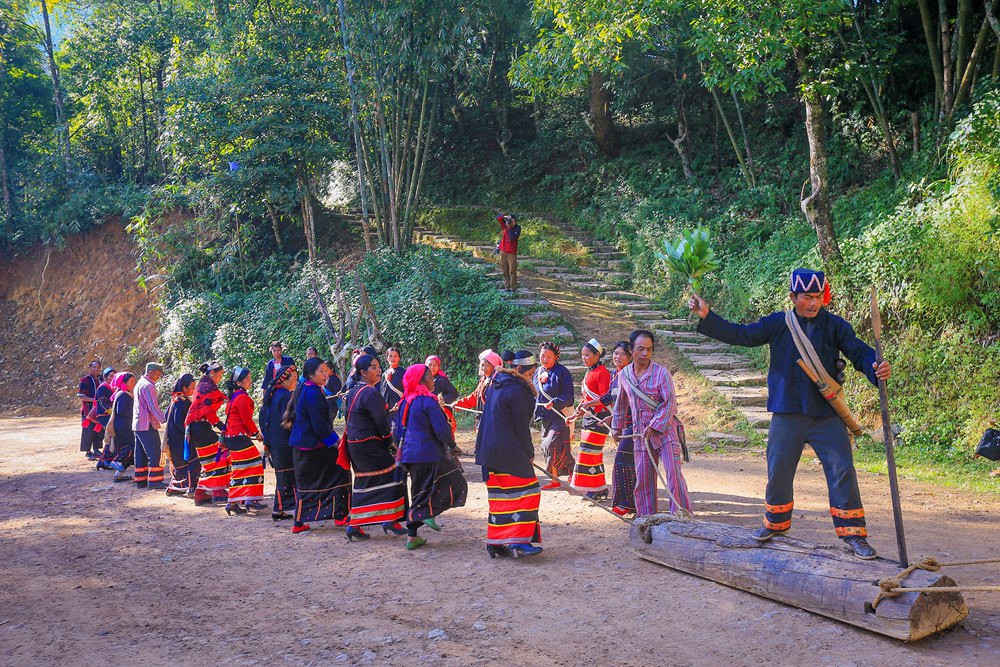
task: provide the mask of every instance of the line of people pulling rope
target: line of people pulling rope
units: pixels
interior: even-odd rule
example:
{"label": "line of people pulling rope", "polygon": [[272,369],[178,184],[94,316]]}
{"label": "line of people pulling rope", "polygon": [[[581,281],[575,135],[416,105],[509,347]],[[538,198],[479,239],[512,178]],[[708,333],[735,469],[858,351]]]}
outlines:
{"label": "line of people pulling rope", "polygon": [[[223,501],[229,514],[263,509],[264,458],[271,461],[277,479],[272,518],[293,520],[293,533],[308,531],[308,521],[335,520],[352,540],[369,538],[363,527],[378,524],[388,533],[407,534],[407,548],[415,549],[426,542],[416,533],[421,526],[439,529],[435,516],[465,502],[467,488],[456,459],[454,410],[477,412],[476,457],[489,493],[488,548],[491,556],[540,553],[538,519],[541,490],[567,485],[597,502],[609,494],[602,454],[609,435],[618,443],[611,483],[611,510],[620,516],[656,514],[659,468],[673,514],[691,513],[691,504],[681,468],[686,450],[670,371],[653,361],[655,337],[640,329],[612,348],[613,372],[603,366],[604,348],[593,338],[580,351],[587,370],[577,405],[572,375],[559,361],[559,345],[546,341],[535,354],[524,351],[502,357],[489,350],[480,354],[481,378],[475,392],[461,399],[435,356],[404,370],[399,349],[388,349],[385,374],[374,349],[356,350],[352,374],[344,384],[312,347],[300,372],[275,340],[262,383],[265,393],[256,425],[249,370],[237,366],[227,374],[218,362],[204,363],[200,380],[186,374],[177,380],[167,415],[159,411],[155,384],[163,374],[159,364],[148,364],[143,378],[94,364],[80,383],[83,423],[82,450],[122,481],[134,460],[136,486],[192,496],[198,505]],[[794,477],[805,443],[812,445],[826,473],[832,523],[838,537],[858,558],[873,559],[848,431],[838,406],[840,393],[824,393],[799,363],[809,357],[840,384],[848,361],[875,386],[891,375],[891,367],[857,336],[850,324],[827,310],[832,292],[823,272],[800,268],[790,274],[790,308],[748,324],[735,324],[717,314],[696,294],[687,305],[698,318],[697,332],[730,345],[770,347],[767,410],[773,414],[768,437],[764,522],[750,536],[761,543],[791,530]],[[534,465],[531,421],[540,422],[545,468]],[[172,479],[165,485],[158,430],[165,424]],[[343,439],[334,432],[333,423],[343,404],[346,426]],[[570,445],[578,425],[580,437],[576,459]],[[535,470],[543,471],[551,481],[541,488]],[[218,388],[225,375],[226,394]]]}
{"label": "line of people pulling rope", "polygon": [[[476,459],[488,492],[487,551],[491,557],[533,555],[542,552],[539,516],[541,490],[561,487],[560,476],[568,476],[568,485],[595,501],[609,497],[603,452],[609,434],[619,443],[612,475],[612,511],[623,518],[657,512],[656,468],[663,447],[670,446],[664,460],[672,512],[692,509],[680,470],[681,450],[672,381],[666,368],[652,362],[653,333],[641,330],[612,348],[613,372],[603,365],[605,350],[595,338],[583,346],[581,356],[587,368],[577,406],[572,375],[559,361],[560,346],[545,341],[536,353],[484,351],[480,356],[480,380],[472,393],[461,398],[435,355],[404,369],[399,348],[388,349],[386,370],[371,346],[354,352],[351,373],[345,383],[312,347],[300,369],[275,340],[262,382],[263,398],[255,416],[251,371],[239,365],[227,371],[217,360],[200,365],[200,379],[186,372],[175,381],[166,413],[160,409],[155,387],[164,372],[160,364],[148,363],[144,375],[91,368],[92,392],[87,392],[88,375],[81,380],[80,398],[84,399],[82,448],[101,470],[113,470],[115,482],[133,481],[138,489],[163,489],[167,496],[189,497],[199,506],[222,502],[228,515],[265,511],[264,472],[268,461],[276,474],[271,519],[291,521],[293,534],[310,531],[310,522],[331,521],[344,528],[349,541],[370,539],[366,528],[380,527],[386,535],[406,536],[406,548],[412,550],[427,544],[419,528],[442,529],[435,518],[450,508],[464,506],[468,490],[455,441],[455,409],[476,413]],[[536,465],[531,422],[540,422],[545,469]],[[578,425],[580,438],[577,458],[571,452],[572,433]],[[334,421],[342,410],[345,424],[342,437],[334,429]],[[544,471],[552,481],[541,488],[535,469]],[[636,377],[633,361],[644,370]]]}

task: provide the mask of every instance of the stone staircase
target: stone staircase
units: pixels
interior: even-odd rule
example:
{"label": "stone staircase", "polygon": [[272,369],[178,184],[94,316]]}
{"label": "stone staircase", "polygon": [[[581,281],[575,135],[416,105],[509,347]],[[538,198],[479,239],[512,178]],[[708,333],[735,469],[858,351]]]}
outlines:
{"label": "stone staircase", "polygon": [[[586,291],[592,296],[608,301],[640,327],[653,331],[659,340],[671,343],[718,392],[722,394],[756,431],[766,437],[771,415],[766,409],[766,375],[753,367],[751,361],[732,347],[696,333],[693,320],[673,318],[663,306],[640,294],[623,289],[632,281],[630,275],[624,271],[625,255],[609,244],[595,240],[590,234],[564,221],[549,220],[590,251],[583,265],[569,268],[553,261],[521,256],[519,260],[519,268],[557,279],[573,288]],[[500,276],[493,259],[493,245],[468,244],[427,229],[416,229],[416,242],[471,252],[480,262],[492,264],[495,275]],[[537,295],[525,295],[511,300],[529,309],[525,319],[526,323],[543,322],[555,310],[549,302]],[[563,345],[562,360],[578,380],[585,370],[579,360],[579,344]],[[573,341],[572,333],[564,327],[540,327],[535,338],[538,342],[551,338],[558,332],[563,343]],[[707,433],[705,440],[739,444],[747,441],[742,436],[720,433]]]}

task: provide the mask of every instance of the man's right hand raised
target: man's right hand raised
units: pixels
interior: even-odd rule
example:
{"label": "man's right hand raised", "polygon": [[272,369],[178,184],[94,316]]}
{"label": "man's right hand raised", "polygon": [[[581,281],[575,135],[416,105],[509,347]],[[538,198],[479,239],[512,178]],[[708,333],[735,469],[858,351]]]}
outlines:
{"label": "man's right hand raised", "polygon": [[706,301],[696,294],[692,294],[692,295],[688,302],[688,307],[692,313],[696,314],[702,319],[706,317],[710,311],[710,309]]}

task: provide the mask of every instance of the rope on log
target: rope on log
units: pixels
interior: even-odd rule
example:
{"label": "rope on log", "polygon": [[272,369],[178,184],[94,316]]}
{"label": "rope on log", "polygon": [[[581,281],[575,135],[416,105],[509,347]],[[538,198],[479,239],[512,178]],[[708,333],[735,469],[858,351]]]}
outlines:
{"label": "rope on log", "polygon": [[982,559],[942,563],[933,557],[925,557],[906,568],[897,576],[880,579],[877,583],[880,589],[871,604],[874,610],[883,599],[910,592],[926,593],[975,592],[1000,592],[1000,585],[984,585],[937,587],[906,587],[902,586],[902,580],[918,568],[929,571],[939,571],[942,567],[999,563],[1000,559]]}

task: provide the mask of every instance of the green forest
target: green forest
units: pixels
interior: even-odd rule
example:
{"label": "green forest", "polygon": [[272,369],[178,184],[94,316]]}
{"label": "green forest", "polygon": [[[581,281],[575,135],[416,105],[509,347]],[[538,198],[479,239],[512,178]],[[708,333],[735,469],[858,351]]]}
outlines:
{"label": "green forest", "polygon": [[[517,313],[473,268],[441,251],[413,247],[416,226],[474,232],[500,211],[569,220],[627,252],[632,288],[682,310],[687,286],[673,279],[656,253],[687,229],[708,228],[722,267],[705,280],[704,295],[727,318],[751,320],[787,304],[788,272],[799,265],[824,268],[834,289],[834,309],[869,338],[868,294],[875,286],[882,302],[887,357],[894,362],[891,402],[911,452],[927,463],[971,467],[970,451],[1000,408],[1000,10],[992,0],[405,0],[60,0],[0,0],[0,253],[38,244],[60,247],[94,224],[125,224],[142,252],[136,280],[155,287],[164,317],[163,353],[168,360],[196,361],[208,355],[258,364],[273,336],[299,342],[330,334],[314,295],[336,302],[336,280],[363,281],[388,337],[414,351],[444,353],[460,366],[480,347],[518,345],[520,332],[505,323]],[[856,399],[862,416],[877,413],[877,395],[867,390]],[[559,238],[531,237],[539,257]]]}

